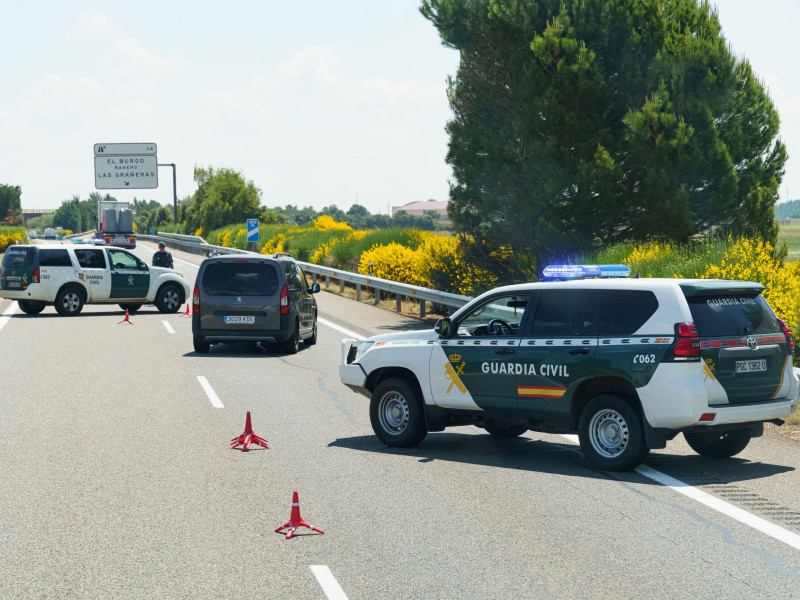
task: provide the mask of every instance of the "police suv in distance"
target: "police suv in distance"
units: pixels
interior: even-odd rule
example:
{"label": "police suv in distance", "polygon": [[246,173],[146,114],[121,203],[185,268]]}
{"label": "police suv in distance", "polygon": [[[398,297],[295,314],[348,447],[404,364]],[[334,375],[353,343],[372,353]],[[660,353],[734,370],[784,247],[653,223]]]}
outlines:
{"label": "police suv in distance", "polygon": [[[792,364],[794,341],[787,325],[778,319],[761,294],[763,286],[755,282],[710,280],[596,278],[629,273],[627,268],[578,267],[547,269],[560,280],[508,286],[485,292],[428,331],[380,335],[365,340],[343,339],[340,378],[344,384],[370,398],[370,418],[375,435],[389,446],[408,447],[420,443],[427,433],[458,425],[477,425],[497,437],[516,437],[529,430],[556,433],[577,432],[583,452],[594,465],[613,472],[639,466],[651,449],[663,447],[681,431],[694,451],[709,457],[730,457],[742,451],[753,437],[763,434],[763,422],[780,423],[797,408],[800,385]],[[564,281],[575,270],[595,278]]]}
{"label": "police suv in distance", "polygon": [[86,303],[118,304],[121,308],[136,312],[144,303],[154,303],[160,312],[175,313],[189,296],[189,286],[182,274],[176,270],[150,266],[128,251],[113,247],[102,248],[75,245],[43,244],[39,245],[15,245],[7,248],[0,266],[0,297],[18,301],[19,309],[28,314],[38,314],[48,305],[54,305],[58,313],[63,316],[78,315]]}

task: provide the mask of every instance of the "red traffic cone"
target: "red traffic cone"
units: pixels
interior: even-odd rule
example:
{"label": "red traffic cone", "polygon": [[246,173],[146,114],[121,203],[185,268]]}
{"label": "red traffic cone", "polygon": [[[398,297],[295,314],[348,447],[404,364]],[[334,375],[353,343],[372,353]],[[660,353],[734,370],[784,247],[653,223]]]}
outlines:
{"label": "red traffic cone", "polygon": [[274,532],[280,532],[282,529],[289,528],[286,534],[286,539],[290,539],[294,534],[297,528],[303,526],[324,535],[323,531],[311,525],[302,519],[300,513],[298,492],[294,490],[293,497],[293,501],[290,520],[281,527],[277,528]]}
{"label": "red traffic cone", "polygon": [[235,448],[240,445],[244,445],[242,451],[248,451],[251,443],[254,444],[259,445],[269,450],[269,448],[267,440],[255,434],[252,429],[250,413],[248,410],[246,420],[245,431],[240,435],[231,440],[231,447]]}
{"label": "red traffic cone", "polygon": [[190,311],[190,304],[191,303],[187,302],[186,312],[179,316],[181,317],[185,317],[186,316],[191,317],[192,315]]}
{"label": "red traffic cone", "polygon": [[130,324],[133,324],[129,317],[129,311],[127,308],[125,311],[125,318],[121,321],[116,324],[120,324],[126,322]]}

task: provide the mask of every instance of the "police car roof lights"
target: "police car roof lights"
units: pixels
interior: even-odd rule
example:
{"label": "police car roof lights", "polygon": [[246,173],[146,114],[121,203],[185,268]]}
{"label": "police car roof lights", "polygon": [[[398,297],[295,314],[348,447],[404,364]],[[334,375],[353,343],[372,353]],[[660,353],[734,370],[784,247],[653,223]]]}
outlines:
{"label": "police car roof lights", "polygon": [[619,265],[548,265],[543,271],[543,277],[550,279],[568,279],[598,277],[628,277],[631,272],[630,268],[625,265],[617,264]]}

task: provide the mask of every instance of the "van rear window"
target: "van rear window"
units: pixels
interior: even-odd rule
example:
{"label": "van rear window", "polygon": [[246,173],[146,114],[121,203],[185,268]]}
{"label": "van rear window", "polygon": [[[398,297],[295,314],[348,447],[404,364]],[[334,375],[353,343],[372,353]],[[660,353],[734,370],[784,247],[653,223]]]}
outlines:
{"label": "van rear window", "polygon": [[31,266],[34,262],[34,257],[35,249],[32,247],[21,247],[9,246],[6,250],[3,257],[2,266],[8,268],[22,268]]}
{"label": "van rear window", "polygon": [[718,296],[700,296],[687,298],[694,323],[700,337],[717,337],[762,334],[780,332],[781,328],[776,316],[766,301],[759,295],[754,296],[732,295]]}
{"label": "van rear window", "polygon": [[220,261],[208,265],[203,274],[202,285],[205,293],[212,296],[271,296],[277,291],[278,279],[276,270],[273,265],[260,262],[236,262]]}

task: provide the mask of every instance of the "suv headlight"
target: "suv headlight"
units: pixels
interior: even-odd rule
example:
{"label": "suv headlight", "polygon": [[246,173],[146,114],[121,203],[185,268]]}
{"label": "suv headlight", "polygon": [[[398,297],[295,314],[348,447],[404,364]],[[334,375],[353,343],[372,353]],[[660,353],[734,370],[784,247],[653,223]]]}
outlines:
{"label": "suv headlight", "polygon": [[375,342],[371,341],[362,341],[356,345],[356,350],[353,362],[357,362],[361,357],[366,352],[373,346]]}

